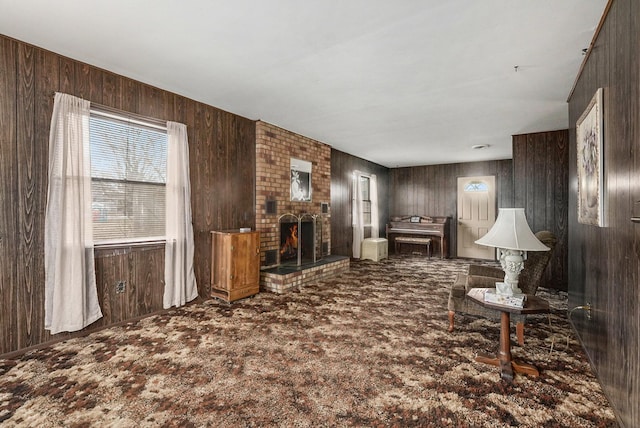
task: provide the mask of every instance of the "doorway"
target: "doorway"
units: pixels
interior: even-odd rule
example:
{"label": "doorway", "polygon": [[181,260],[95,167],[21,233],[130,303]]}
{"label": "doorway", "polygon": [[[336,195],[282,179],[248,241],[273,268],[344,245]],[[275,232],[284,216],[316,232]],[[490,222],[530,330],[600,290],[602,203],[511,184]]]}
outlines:
{"label": "doorway", "polygon": [[474,242],[488,232],[495,222],[496,214],[495,176],[476,176],[474,177],[459,177],[457,187],[458,196],[457,201],[457,253],[458,257],[495,260],[495,248],[478,245]]}

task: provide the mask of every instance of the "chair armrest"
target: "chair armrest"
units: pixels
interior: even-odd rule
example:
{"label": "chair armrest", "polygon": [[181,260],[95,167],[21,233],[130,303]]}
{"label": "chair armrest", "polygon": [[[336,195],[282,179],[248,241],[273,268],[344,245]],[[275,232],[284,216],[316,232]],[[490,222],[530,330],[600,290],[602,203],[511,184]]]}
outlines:
{"label": "chair armrest", "polygon": [[497,279],[503,279],[505,275],[504,271],[501,269],[492,267],[476,265],[470,265],[468,271],[468,275],[473,275],[477,276],[490,277]]}

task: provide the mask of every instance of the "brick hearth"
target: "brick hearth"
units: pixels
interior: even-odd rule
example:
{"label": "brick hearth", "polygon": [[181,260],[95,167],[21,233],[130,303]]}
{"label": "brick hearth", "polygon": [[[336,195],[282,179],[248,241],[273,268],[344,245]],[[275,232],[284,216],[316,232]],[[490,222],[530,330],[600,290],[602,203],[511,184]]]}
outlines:
{"label": "brick hearth", "polygon": [[291,288],[298,287],[310,282],[319,280],[330,277],[349,270],[350,266],[350,258],[343,256],[328,256],[314,265],[304,265],[300,267],[290,266],[279,267],[268,269],[261,271],[261,290],[269,291],[277,293],[281,293]]}

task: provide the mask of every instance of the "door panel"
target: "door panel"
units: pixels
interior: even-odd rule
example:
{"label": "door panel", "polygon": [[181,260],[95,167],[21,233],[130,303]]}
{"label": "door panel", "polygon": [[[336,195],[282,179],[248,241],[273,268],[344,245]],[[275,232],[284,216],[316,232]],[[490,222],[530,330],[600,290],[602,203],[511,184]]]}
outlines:
{"label": "door panel", "polygon": [[495,221],[496,213],[495,176],[479,176],[477,177],[458,177],[458,194],[457,253],[459,257],[486,259],[495,260],[495,249],[478,245],[474,242],[486,234]]}

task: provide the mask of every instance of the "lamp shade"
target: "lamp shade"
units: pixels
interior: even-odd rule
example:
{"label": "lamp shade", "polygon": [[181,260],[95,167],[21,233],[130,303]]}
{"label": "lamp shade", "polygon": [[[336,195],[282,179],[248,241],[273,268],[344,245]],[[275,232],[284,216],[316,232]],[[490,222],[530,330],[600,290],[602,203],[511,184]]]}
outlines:
{"label": "lamp shade", "polygon": [[537,239],[529,227],[524,212],[524,208],[500,208],[496,221],[488,233],[481,238],[475,241],[476,244],[504,249],[528,251],[548,251],[550,249]]}

